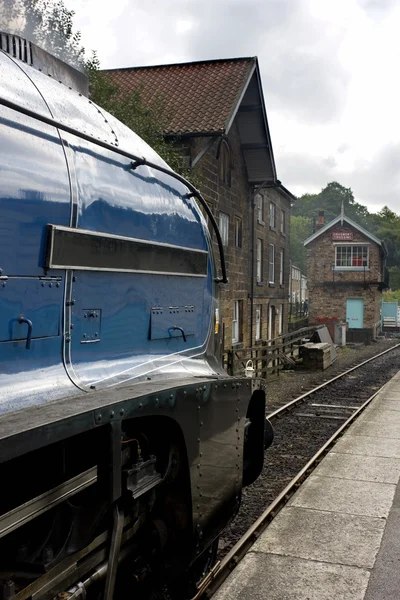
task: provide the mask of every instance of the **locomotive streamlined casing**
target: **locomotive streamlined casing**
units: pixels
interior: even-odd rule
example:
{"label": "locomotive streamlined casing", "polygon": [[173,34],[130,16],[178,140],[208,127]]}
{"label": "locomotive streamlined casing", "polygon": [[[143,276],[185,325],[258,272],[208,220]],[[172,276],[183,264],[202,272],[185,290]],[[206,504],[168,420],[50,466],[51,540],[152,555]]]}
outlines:
{"label": "locomotive streamlined casing", "polygon": [[[100,467],[103,492],[110,506],[119,499],[124,483],[121,476],[121,436],[125,428],[144,431],[150,439],[153,429],[162,440],[157,448],[166,448],[169,440],[177,449],[183,477],[165,502],[176,505],[168,514],[181,521],[179,528],[190,531],[188,562],[202,551],[232,518],[238,508],[243,480],[253,481],[262,465],[264,409],[265,397],[255,382],[227,377],[218,360],[220,337],[214,333],[216,311],[219,307],[212,243],[203,217],[184,183],[148,165],[132,165],[132,161],[118,153],[120,149],[167,168],[155,152],[127,128],[79,94],[0,51],[0,96],[5,100],[115,147],[115,151],[2,104],[0,111],[0,374],[0,464],[20,465],[25,456],[44,457],[47,447],[56,454],[61,444],[97,433],[107,449],[98,452],[106,467]],[[15,491],[16,506],[30,498],[24,488],[20,495]],[[247,453],[244,449],[246,418],[251,413],[251,425],[246,427]],[[243,451],[250,467],[243,473]],[[0,545],[4,535],[0,508]],[[184,495],[178,491],[188,485]]]}

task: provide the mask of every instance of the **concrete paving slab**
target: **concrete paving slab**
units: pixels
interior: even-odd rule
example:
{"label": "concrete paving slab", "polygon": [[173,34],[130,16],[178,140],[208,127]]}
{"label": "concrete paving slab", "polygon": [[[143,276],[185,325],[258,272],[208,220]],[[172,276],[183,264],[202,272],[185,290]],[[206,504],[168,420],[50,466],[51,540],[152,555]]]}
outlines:
{"label": "concrete paving slab", "polygon": [[275,555],[251,552],[243,560],[233,572],[219,591],[213,596],[214,600],[351,600],[363,600],[369,577],[369,571],[354,567],[325,563]]}
{"label": "concrete paving slab", "polygon": [[311,475],[288,503],[291,506],[356,515],[362,515],[376,517],[387,517],[394,497],[396,486],[391,484],[340,479]]}
{"label": "concrete paving slab", "polygon": [[395,495],[392,508],[386,526],[382,542],[370,580],[367,589],[365,600],[399,600],[400,594],[400,546],[399,542],[400,536],[400,486],[398,486]]}
{"label": "concrete paving slab", "polygon": [[352,435],[349,433],[339,440],[334,447],[335,453],[343,453],[366,456],[372,456],[394,458],[400,458],[400,440],[392,439],[385,439],[377,437],[360,436]]}
{"label": "concrete paving slab", "polygon": [[395,423],[400,425],[400,410],[393,410],[385,409],[380,406],[378,406],[363,414],[358,417],[356,422],[362,422],[366,420],[373,420],[378,423]]}
{"label": "concrete paving slab", "polygon": [[330,452],[320,464],[314,472],[314,475],[343,479],[345,479],[397,484],[400,477],[400,459],[392,458],[346,454],[341,454],[334,452]]}
{"label": "concrete paving slab", "polygon": [[[389,423],[382,421],[378,421],[360,420],[352,426],[350,434],[355,435],[367,436],[381,438],[400,439],[400,423]],[[371,414],[370,419],[374,418]]]}
{"label": "concrete paving slab", "polygon": [[265,532],[252,548],[252,551],[277,554],[312,560],[356,566],[364,568],[372,568],[380,545],[385,525],[385,520],[380,518],[360,516],[306,509],[291,506],[282,510],[269,526]]}

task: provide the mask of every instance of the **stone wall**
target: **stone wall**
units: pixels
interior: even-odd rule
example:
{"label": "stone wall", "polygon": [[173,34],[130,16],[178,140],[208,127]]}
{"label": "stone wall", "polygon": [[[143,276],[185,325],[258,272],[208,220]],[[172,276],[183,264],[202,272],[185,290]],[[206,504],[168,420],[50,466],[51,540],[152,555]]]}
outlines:
{"label": "stone wall", "polygon": [[[225,251],[229,281],[228,285],[221,285],[221,309],[224,332],[225,348],[232,348],[232,331],[233,303],[239,300],[241,309],[240,337],[239,344],[249,346],[251,342],[255,343],[256,321],[255,305],[262,307],[262,340],[278,336],[279,324],[279,314],[276,315],[275,324],[270,332],[269,323],[269,314],[270,306],[274,306],[276,311],[280,311],[283,304],[283,332],[287,332],[288,310],[290,214],[290,200],[274,187],[263,191],[264,217],[263,222],[259,223],[257,217],[257,210],[253,208],[254,198],[253,187],[249,184],[237,126],[234,121],[227,139],[230,151],[232,166],[230,186],[222,181],[219,174],[220,149],[221,138],[215,138],[210,145],[211,137],[192,137],[190,143],[190,153],[192,162],[202,151],[206,150],[195,166],[195,171],[201,191],[209,205],[218,224],[221,211],[229,216],[229,239]],[[256,283],[256,238],[263,239],[263,281]],[[268,280],[269,244],[273,243],[276,247],[275,266],[275,284],[270,284]],[[276,205],[277,222],[275,229],[269,226],[269,211],[270,201]],[[235,219],[241,219],[241,248],[235,244]],[[279,283],[279,252],[284,249],[284,279],[282,284]],[[280,230],[280,210],[285,210],[285,233]],[[251,298],[252,292],[254,296],[253,307],[253,335],[251,335]],[[213,234],[215,254],[219,270],[219,251]],[[254,239],[253,241],[252,222],[254,217]]]}

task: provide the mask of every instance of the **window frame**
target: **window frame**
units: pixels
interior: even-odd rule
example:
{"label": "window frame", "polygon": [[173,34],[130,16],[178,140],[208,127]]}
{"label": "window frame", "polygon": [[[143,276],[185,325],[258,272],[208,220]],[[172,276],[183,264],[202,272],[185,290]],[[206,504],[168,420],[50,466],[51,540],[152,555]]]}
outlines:
{"label": "window frame", "polygon": [[[268,280],[270,285],[274,285],[275,283],[275,245],[271,243],[269,245],[269,261]],[[271,277],[271,264],[272,266],[272,280]],[[271,257],[272,255],[272,259],[271,261]]]}
{"label": "window frame", "polygon": [[255,341],[260,341],[262,338],[262,305],[260,304],[255,306]]}
{"label": "window frame", "polygon": [[280,286],[283,286],[284,284],[284,250],[285,249],[281,248],[280,253],[280,263],[279,282]]}
{"label": "window frame", "polygon": [[278,335],[282,335],[283,333],[283,325],[284,307],[284,303],[280,304],[279,318],[278,321]]}
{"label": "window frame", "polygon": [[257,193],[255,197],[257,205],[257,223],[263,225],[264,225],[264,198],[262,194],[261,193]]}
{"label": "window frame", "polygon": [[232,179],[232,162],[231,151],[228,143],[226,140],[222,140],[219,148],[218,159],[218,175],[219,181],[228,187],[231,187]]}
{"label": "window frame", "polygon": [[240,342],[240,301],[236,299],[233,303],[232,327],[232,345],[236,344]]}
{"label": "window frame", "polygon": [[258,283],[262,283],[263,281],[263,241],[261,238],[257,238],[256,247],[256,282]]}
{"label": "window frame", "polygon": [[243,233],[243,229],[242,220],[241,218],[235,215],[235,247],[240,248],[242,248]]}
{"label": "window frame", "polygon": [[281,220],[280,229],[280,233],[285,236],[286,234],[286,210],[285,212],[282,208],[281,211]]}
{"label": "window frame", "polygon": [[269,223],[270,227],[272,230],[276,230],[276,205],[274,202],[270,201],[270,208]]}
{"label": "window frame", "polygon": [[[224,211],[219,211],[219,228],[222,242],[223,246],[228,246],[229,242],[229,234],[230,218],[229,214],[222,212]],[[226,218],[226,222],[224,225],[223,223],[225,216]]]}
{"label": "window frame", "polygon": [[[335,244],[335,255],[334,270],[343,270],[352,271],[357,270],[361,271],[370,268],[370,244],[360,243],[349,244],[344,243],[342,244]],[[349,257],[350,265],[340,264],[338,266],[338,251],[340,248],[340,262],[347,262],[346,258]],[[362,257],[355,255],[356,248],[359,253],[359,249],[362,249],[361,256]],[[366,252],[366,265],[358,263],[364,263],[364,249]],[[342,251],[346,249],[346,254]],[[354,264],[355,262],[359,264]]]}

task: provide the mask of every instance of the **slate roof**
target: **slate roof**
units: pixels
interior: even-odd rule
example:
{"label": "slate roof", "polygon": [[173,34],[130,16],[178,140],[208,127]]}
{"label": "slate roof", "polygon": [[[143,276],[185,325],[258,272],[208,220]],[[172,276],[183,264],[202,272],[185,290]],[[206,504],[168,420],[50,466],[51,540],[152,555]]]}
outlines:
{"label": "slate roof", "polygon": [[150,103],[158,98],[165,101],[169,123],[165,134],[176,134],[227,133],[234,112],[256,66],[256,58],[237,58],[147,67],[139,67],[105,70],[113,82],[123,90],[131,91],[139,89],[144,101]]}

